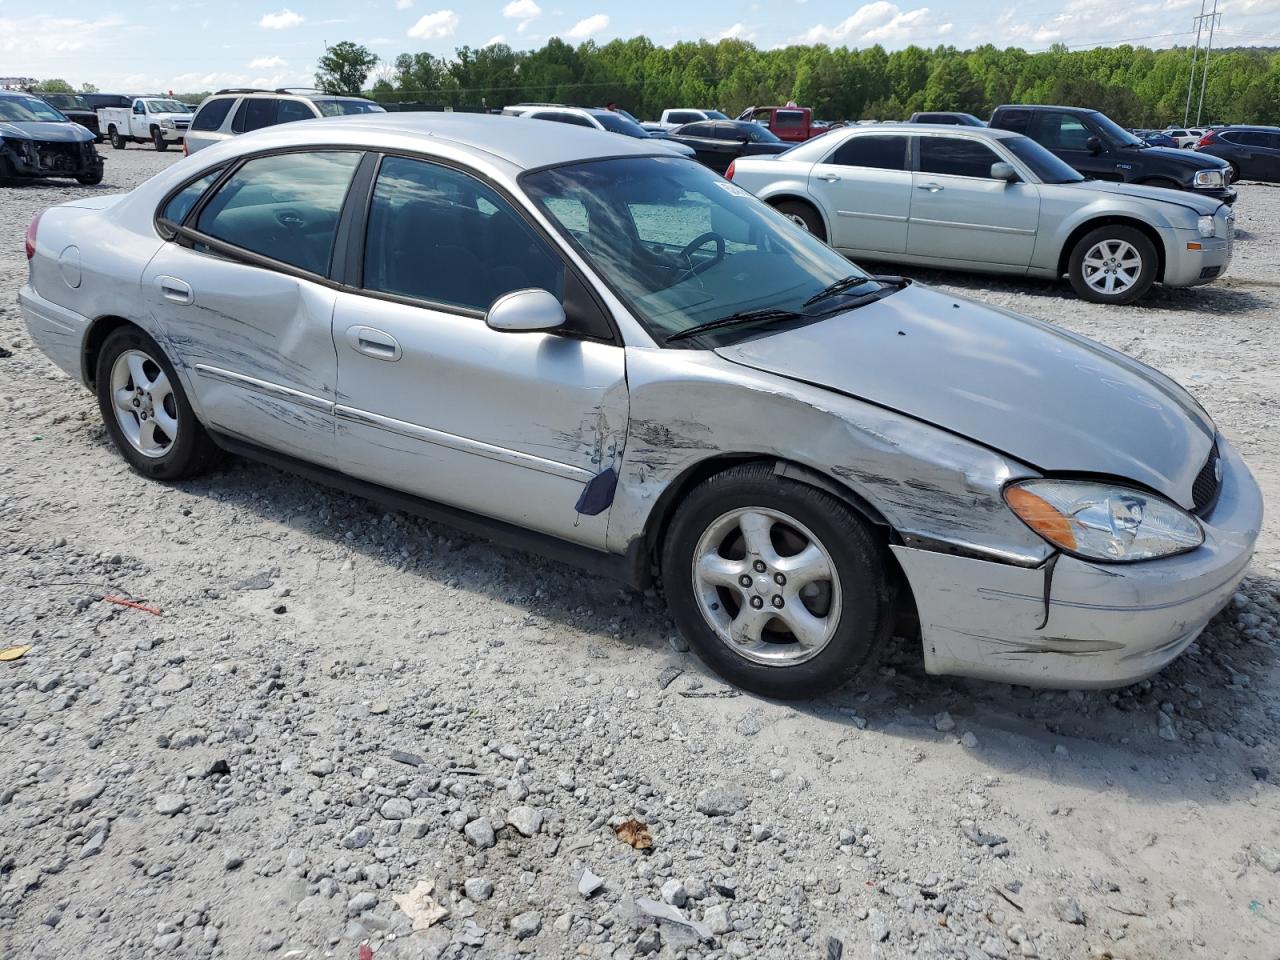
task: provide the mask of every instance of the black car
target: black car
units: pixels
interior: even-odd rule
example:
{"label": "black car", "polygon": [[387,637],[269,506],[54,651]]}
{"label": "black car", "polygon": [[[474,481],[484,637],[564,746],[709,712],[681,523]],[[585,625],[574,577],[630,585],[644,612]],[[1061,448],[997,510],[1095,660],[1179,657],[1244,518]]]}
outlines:
{"label": "black car", "polygon": [[1245,179],[1269,182],[1280,182],[1280,127],[1238,125],[1211,130],[1195,145],[1199,154],[1215,156],[1227,161],[1231,165],[1234,179]]}
{"label": "black car", "polygon": [[942,111],[944,112],[914,112],[907,122],[929,124],[943,124],[982,127],[987,125],[977,117],[968,113]]}
{"label": "black car", "polygon": [[95,148],[93,134],[83,126],[70,120],[53,106],[33,95],[0,91],[0,184],[18,179],[66,177],[87,185],[100,183],[103,177],[103,161]]}
{"label": "black car", "polygon": [[89,129],[94,135],[95,141],[99,143],[103,141],[95,108],[91,107],[83,95],[63,93],[49,93],[39,92],[34,94],[56,109],[69,119]]}
{"label": "black car", "polygon": [[96,110],[111,107],[120,107],[131,108],[134,97],[129,95],[94,93],[80,95],[92,110]]}
{"label": "black car", "polygon": [[1192,191],[1231,204],[1238,194],[1231,186],[1231,167],[1226,161],[1194,151],[1150,146],[1098,111],[1085,108],[1037,105],[1006,105],[995,108],[989,126],[1023,134],[1038,142],[1088,178]]}
{"label": "black car", "polygon": [[669,138],[692,148],[698,161],[716,172],[725,173],[732,162],[739,157],[781,153],[795,145],[781,140],[768,129],[751,121],[716,120],[689,123],[669,132]]}

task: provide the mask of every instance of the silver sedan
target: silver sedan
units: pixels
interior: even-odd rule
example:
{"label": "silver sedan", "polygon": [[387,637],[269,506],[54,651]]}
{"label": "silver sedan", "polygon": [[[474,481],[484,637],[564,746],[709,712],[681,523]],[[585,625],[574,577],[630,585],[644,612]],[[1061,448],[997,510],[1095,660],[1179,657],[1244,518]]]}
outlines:
{"label": "silver sedan", "polygon": [[732,682],[776,696],[802,697],[835,687],[869,667],[899,626],[918,622],[927,670],[1043,685],[1110,686],[1145,677],[1178,655],[1231,596],[1251,556],[1263,509],[1253,477],[1205,411],[1173,381],[1125,356],[1051,326],[895,278],[869,276],[747,192],[693,162],[603,132],[481,116],[388,114],[270,128],[206,148],[125,195],[84,198],[47,210],[28,231],[29,277],[18,298],[32,337],[61,369],[96,393],[107,429],[124,458],[143,476],[170,482],[194,476],[231,450],[643,586],[660,580],[675,621],[698,653]]}
{"label": "silver sedan", "polygon": [[1228,204],[1182,191],[1083,179],[1076,171],[1031,139],[1013,132],[975,127],[907,124],[849,128],[811,140],[776,158],[739,159],[729,173],[731,179],[784,212],[791,219],[850,257],[935,267],[1068,279],[1078,296],[1099,303],[1128,303],[1143,297],[1156,282],[1173,287],[1208,283],[1226,272],[1232,249],[1235,216]]}

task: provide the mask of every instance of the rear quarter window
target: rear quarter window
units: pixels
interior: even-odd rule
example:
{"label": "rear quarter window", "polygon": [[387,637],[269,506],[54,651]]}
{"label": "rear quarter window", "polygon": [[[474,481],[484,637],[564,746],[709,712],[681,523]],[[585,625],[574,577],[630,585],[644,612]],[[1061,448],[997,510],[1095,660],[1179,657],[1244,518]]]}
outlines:
{"label": "rear quarter window", "polygon": [[210,171],[203,176],[187,184],[167,201],[158,214],[158,219],[174,226],[180,226],[204,193],[216,180],[224,167],[219,167]]}
{"label": "rear quarter window", "polygon": [[208,101],[200,107],[191,123],[190,129],[201,131],[214,131],[221,127],[235,101],[235,98],[219,98]]}

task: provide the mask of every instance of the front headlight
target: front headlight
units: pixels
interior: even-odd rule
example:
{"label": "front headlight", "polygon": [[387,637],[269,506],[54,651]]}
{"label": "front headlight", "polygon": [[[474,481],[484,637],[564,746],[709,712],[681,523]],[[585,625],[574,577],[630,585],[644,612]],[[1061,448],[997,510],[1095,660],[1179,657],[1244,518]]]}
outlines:
{"label": "front headlight", "polygon": [[1223,172],[1216,170],[1202,170],[1195,173],[1194,181],[1195,187],[1220,187],[1224,185]]}
{"label": "front headlight", "polygon": [[1208,238],[1214,237],[1216,232],[1216,223],[1215,218],[1211,215],[1200,216],[1198,223],[1198,230],[1201,237]]}
{"label": "front headlight", "polygon": [[174,121],[171,119],[165,119],[161,121],[161,125],[163,128],[172,129],[175,127]]}
{"label": "front headlight", "polygon": [[1134,489],[1111,484],[1087,481],[1037,479],[1012,484],[1003,491],[1006,503],[1029,527],[1053,545],[1069,553],[1088,559],[1116,562],[1132,562],[1168,556],[1192,550],[1204,543],[1204,534],[1199,522],[1187,512],[1162,498]]}

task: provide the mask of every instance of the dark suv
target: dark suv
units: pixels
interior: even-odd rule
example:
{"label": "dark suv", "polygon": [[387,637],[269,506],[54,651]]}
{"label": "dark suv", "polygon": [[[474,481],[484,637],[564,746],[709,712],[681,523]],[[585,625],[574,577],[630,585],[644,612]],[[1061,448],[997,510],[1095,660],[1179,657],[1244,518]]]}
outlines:
{"label": "dark suv", "polygon": [[1248,179],[1275,183],[1280,182],[1280,127],[1242,125],[1210,130],[1195,146],[1202,155],[1211,155],[1224,159],[1231,165],[1234,179]]}
{"label": "dark suv", "polygon": [[69,119],[79,124],[92,132],[97,143],[101,143],[104,139],[99,129],[98,118],[94,108],[90,106],[83,95],[63,93],[52,93],[38,92],[34,94],[58,110]]}
{"label": "dark suv", "polygon": [[1231,204],[1238,194],[1231,186],[1231,167],[1225,160],[1191,151],[1150,146],[1096,110],[1074,107],[1034,105],[1006,105],[995,108],[990,121],[990,127],[1021,133],[1038,142],[1088,178],[1192,191]]}
{"label": "dark suv", "polygon": [[919,112],[913,113],[907,122],[925,124],[941,124],[980,127],[987,126],[982,120],[969,113],[945,111],[935,111],[933,112]]}

